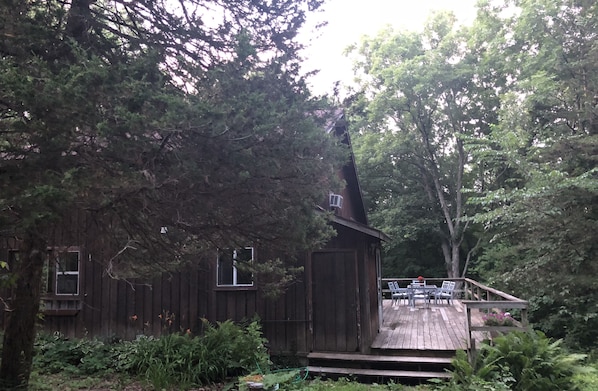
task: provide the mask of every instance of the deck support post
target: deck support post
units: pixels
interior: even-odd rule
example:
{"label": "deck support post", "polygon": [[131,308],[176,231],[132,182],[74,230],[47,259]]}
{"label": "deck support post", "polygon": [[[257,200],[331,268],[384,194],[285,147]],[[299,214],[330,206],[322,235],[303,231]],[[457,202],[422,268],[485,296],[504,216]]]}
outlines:
{"label": "deck support post", "polygon": [[475,357],[475,351],[476,347],[471,328],[472,323],[471,312],[471,308],[465,303],[466,315],[466,322],[467,340],[468,338],[467,345],[467,349],[468,347],[467,353],[469,362],[473,364]]}

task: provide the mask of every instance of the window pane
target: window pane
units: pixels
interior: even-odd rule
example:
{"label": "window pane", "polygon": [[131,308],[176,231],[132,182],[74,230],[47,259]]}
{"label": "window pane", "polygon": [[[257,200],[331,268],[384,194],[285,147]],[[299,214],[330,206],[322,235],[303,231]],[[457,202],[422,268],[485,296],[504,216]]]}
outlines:
{"label": "window pane", "polygon": [[238,261],[247,263],[253,259],[253,248],[244,248],[246,249],[237,250],[237,255],[236,260]]}
{"label": "window pane", "polygon": [[44,267],[42,271],[42,286],[45,290],[45,293],[54,293],[54,276],[56,272],[55,264],[53,259],[48,260],[50,261],[44,263]]}
{"label": "window pane", "polygon": [[246,285],[252,285],[252,274],[250,271],[246,270],[238,270],[237,277],[237,284]]}
{"label": "window pane", "polygon": [[56,264],[57,260],[54,258],[52,253],[50,251],[49,255],[49,259],[47,263],[45,263],[43,273],[43,277],[46,282],[46,293],[54,294],[56,277]]}
{"label": "window pane", "polygon": [[60,262],[58,266],[60,271],[67,272],[77,272],[79,269],[79,252],[68,252],[64,253],[58,253],[59,258],[58,262]]}
{"label": "window pane", "polygon": [[57,294],[78,294],[78,274],[63,274],[59,273],[57,276]]}
{"label": "window pane", "polygon": [[218,285],[233,285],[233,266],[232,251],[226,251],[219,253],[217,270],[218,272]]}
{"label": "window pane", "polygon": [[246,269],[250,266],[249,264],[253,259],[253,248],[244,248],[246,249],[237,250],[237,256],[236,260],[237,270],[237,284],[246,285],[252,285],[253,280],[251,271]]}

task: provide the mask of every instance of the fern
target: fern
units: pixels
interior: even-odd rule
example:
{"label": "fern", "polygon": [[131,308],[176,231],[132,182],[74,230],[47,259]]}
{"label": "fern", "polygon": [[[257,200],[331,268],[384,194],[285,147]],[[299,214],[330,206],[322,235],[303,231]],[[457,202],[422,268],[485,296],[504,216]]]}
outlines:
{"label": "fern", "polygon": [[459,352],[453,362],[453,383],[470,386],[479,381],[507,385],[514,391],[575,391],[579,389],[578,384],[572,380],[577,373],[587,373],[594,370],[589,367],[583,366],[582,363],[586,356],[582,354],[570,354],[561,347],[562,341],[552,341],[540,332],[512,332],[494,339],[494,345],[482,345],[473,363],[467,360],[467,355],[463,352]]}

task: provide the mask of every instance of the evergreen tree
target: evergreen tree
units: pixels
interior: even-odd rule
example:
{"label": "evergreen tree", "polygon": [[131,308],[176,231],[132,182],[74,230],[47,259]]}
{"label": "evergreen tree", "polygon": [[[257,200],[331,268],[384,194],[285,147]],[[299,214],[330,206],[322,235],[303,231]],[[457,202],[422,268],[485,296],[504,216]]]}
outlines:
{"label": "evergreen tree", "polygon": [[181,2],[78,0],[1,0],[0,39],[0,234],[18,244],[19,256],[10,269],[14,281],[0,369],[1,386],[8,389],[26,385],[30,372],[36,319],[39,308],[42,273],[48,247],[72,245],[74,240],[85,240],[113,276],[137,275],[172,269],[218,247],[261,245],[286,254],[321,243],[332,233],[314,207],[334,186],[334,168],[344,154],[321,129],[326,121],[322,105],[311,98],[298,71],[300,45],[295,38],[307,12],[321,6],[319,0],[266,2],[191,0]]}

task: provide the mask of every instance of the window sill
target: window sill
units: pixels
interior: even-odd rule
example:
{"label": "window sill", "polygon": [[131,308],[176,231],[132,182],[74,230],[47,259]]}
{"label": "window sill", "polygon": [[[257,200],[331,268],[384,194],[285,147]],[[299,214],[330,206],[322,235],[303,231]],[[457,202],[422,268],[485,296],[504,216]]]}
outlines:
{"label": "window sill", "polygon": [[44,315],[49,316],[73,316],[78,314],[82,307],[82,303],[81,299],[77,298],[46,297],[42,299],[42,307],[41,311]]}
{"label": "window sill", "polygon": [[42,312],[44,316],[76,316],[79,312],[81,310],[76,309],[70,310],[66,309],[54,310],[50,310],[46,309],[42,311]]}
{"label": "window sill", "polygon": [[214,290],[217,291],[254,291],[258,289],[255,285],[251,286],[243,286],[227,285],[223,285],[221,286],[216,286]]}

